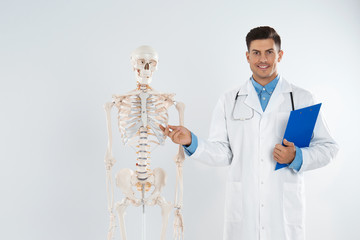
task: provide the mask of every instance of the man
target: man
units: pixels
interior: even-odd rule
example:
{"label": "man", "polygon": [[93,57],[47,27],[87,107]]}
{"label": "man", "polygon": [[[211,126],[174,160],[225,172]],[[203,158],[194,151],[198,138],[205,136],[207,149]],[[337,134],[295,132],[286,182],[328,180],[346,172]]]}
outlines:
{"label": "man", "polygon": [[[313,96],[307,91],[287,82],[277,71],[277,65],[281,61],[283,54],[280,37],[272,27],[258,27],[251,30],[246,37],[247,48],[246,57],[253,75],[243,85],[221,96],[214,110],[208,141],[201,139],[184,127],[174,126],[162,127],[164,133],[170,137],[174,143],[183,145],[186,153],[192,158],[216,166],[229,165],[226,199],[224,240],[251,240],[256,239],[279,240],[286,239],[290,240],[305,239],[304,224],[304,185],[303,172],[324,166],[334,158],[338,150],[338,146],[330,134],[320,113],[316,123],[312,140],[309,147],[299,148],[292,143],[285,140],[281,145],[290,111],[293,110],[292,101],[296,109],[314,105]],[[274,171],[276,163],[288,164],[286,168]]]}

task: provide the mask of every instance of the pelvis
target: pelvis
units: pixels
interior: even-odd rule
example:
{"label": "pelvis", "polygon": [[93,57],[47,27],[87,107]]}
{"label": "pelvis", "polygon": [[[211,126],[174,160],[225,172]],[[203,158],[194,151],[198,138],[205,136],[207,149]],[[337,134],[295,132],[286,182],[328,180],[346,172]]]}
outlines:
{"label": "pelvis", "polygon": [[[116,175],[116,184],[121,190],[127,199],[131,201],[132,205],[138,206],[144,203],[146,205],[153,205],[157,204],[158,199],[162,191],[166,184],[166,177],[167,179],[166,173],[163,169],[159,168],[154,169],[153,171],[149,172],[149,177],[145,180],[139,180],[136,172],[130,169],[126,168],[127,169],[120,169]],[[153,186],[154,188],[148,197],[145,197],[145,193],[150,191]],[[137,197],[134,189],[136,188],[140,193],[141,197]]]}

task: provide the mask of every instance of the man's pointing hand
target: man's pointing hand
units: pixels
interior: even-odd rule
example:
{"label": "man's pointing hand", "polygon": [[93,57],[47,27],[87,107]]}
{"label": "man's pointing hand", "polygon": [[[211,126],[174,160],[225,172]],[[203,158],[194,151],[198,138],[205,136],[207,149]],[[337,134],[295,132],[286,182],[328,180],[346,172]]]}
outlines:
{"label": "man's pointing hand", "polygon": [[187,146],[191,144],[191,132],[186,128],[182,126],[176,126],[168,125],[166,128],[161,125],[159,125],[160,129],[163,131],[164,135],[168,136],[174,143],[183,145]]}

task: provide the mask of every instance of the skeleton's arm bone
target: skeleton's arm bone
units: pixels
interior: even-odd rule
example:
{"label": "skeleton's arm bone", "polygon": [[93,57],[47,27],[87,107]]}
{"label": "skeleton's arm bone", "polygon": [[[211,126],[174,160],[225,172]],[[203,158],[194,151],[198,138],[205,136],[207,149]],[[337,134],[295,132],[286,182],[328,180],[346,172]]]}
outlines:
{"label": "skeleton's arm bone", "polygon": [[184,114],[185,104],[181,102],[177,102],[177,103],[174,101],[177,111],[178,109],[179,115],[179,122],[180,126],[184,126]]}
{"label": "skeleton's arm bone", "polygon": [[113,211],[114,203],[114,190],[112,177],[111,172],[112,167],[115,163],[116,162],[112,155],[112,139],[111,118],[111,110],[112,108],[115,104],[115,102],[109,102],[104,105],[104,107],[106,114],[107,125],[108,137],[108,143],[106,152],[105,156],[106,176],[107,197],[108,203],[108,210],[110,214],[110,224],[108,234],[108,239],[112,239],[114,231],[114,220],[115,220]]}
{"label": "skeleton's arm bone", "polygon": [[[176,155],[174,160],[177,166],[177,180],[178,178],[176,189],[175,202],[181,209],[183,197],[183,181],[182,168],[183,162],[185,158],[184,151],[181,145],[179,145],[179,150],[177,155]],[[179,114],[179,124],[180,126],[184,126],[184,114],[185,104],[181,102],[176,102],[178,103],[175,103],[176,108]],[[178,194],[178,186],[179,188],[179,199],[177,198]]]}
{"label": "skeleton's arm bone", "polygon": [[[185,158],[184,151],[181,145],[179,143],[179,149],[178,153],[175,157],[174,160],[176,164],[176,172],[177,170],[176,179],[176,183],[175,198],[174,205],[177,209],[176,208],[174,219],[174,233],[175,239],[183,239],[184,237],[184,229],[183,218],[181,212],[181,210],[183,202],[183,174],[182,169],[183,163]],[[179,124],[180,126],[184,126],[184,114],[185,104],[181,102],[177,102],[177,104],[174,100],[174,103],[179,114]]]}
{"label": "skeleton's arm bone", "polygon": [[107,127],[108,137],[108,143],[106,152],[105,157],[105,162],[107,171],[108,170],[110,170],[115,163],[115,159],[113,158],[112,151],[112,137],[111,118],[111,110],[112,108],[115,104],[115,102],[109,102],[105,104],[104,107],[106,114]]}

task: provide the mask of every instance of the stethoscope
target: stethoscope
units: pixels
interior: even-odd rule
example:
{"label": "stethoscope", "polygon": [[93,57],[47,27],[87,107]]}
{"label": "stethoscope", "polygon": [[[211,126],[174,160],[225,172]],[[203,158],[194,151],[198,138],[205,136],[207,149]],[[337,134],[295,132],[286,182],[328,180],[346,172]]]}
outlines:
{"label": "stethoscope", "polygon": [[[237,120],[244,121],[252,119],[254,116],[254,109],[249,107],[244,104],[241,104],[244,106],[239,106],[245,108],[242,110],[247,111],[248,111],[249,115],[247,116],[239,116],[239,117],[234,115],[234,112],[236,107],[237,101],[239,95],[240,90],[239,90],[236,95],[234,105],[232,112],[232,116],[233,120]],[[292,107],[293,112],[295,108],[294,107],[293,95],[291,91],[290,94],[291,101]],[[249,111],[251,108],[251,112]]]}

